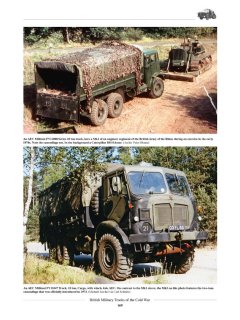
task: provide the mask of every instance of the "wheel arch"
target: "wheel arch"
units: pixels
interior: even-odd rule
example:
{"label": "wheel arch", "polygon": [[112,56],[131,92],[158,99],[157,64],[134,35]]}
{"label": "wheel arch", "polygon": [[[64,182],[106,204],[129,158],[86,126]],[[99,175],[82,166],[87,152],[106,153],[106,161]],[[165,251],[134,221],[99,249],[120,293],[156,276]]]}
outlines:
{"label": "wheel arch", "polygon": [[152,75],[151,84],[152,86],[152,84],[155,79],[155,78],[159,78],[163,80],[165,80],[165,75],[160,72],[157,72]]}
{"label": "wheel arch", "polygon": [[109,221],[104,221],[99,224],[96,230],[95,235],[95,240],[98,242],[103,234],[109,233],[114,235],[120,240],[122,244],[126,245],[130,245],[130,243],[129,239],[125,233],[120,227],[116,221],[112,220],[107,220]]}

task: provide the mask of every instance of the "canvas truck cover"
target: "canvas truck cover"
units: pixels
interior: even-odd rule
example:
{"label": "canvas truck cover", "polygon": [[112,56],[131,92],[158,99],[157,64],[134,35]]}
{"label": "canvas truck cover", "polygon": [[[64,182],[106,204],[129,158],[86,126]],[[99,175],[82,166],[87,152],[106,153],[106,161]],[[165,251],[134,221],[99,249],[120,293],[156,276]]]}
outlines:
{"label": "canvas truck cover", "polygon": [[96,47],[86,49],[80,52],[70,53],[70,54],[55,58],[50,61],[39,62],[35,63],[36,68],[68,71],[71,73],[76,73],[76,69],[78,69],[78,73],[80,78],[78,82],[85,92],[88,98],[91,97],[92,89],[97,85],[109,82],[133,73],[136,75],[136,86],[138,87],[141,83],[142,50],[134,46],[112,41],[110,42],[106,42]]}
{"label": "canvas truck cover", "polygon": [[51,186],[40,193],[39,201],[40,207],[40,218],[55,217],[59,216],[68,217],[79,214],[83,213],[82,210],[84,207],[89,206],[92,196],[95,191],[101,184],[101,177],[103,173],[94,173],[86,172],[80,176],[76,173],[72,173],[69,177],[64,178],[51,185]]}

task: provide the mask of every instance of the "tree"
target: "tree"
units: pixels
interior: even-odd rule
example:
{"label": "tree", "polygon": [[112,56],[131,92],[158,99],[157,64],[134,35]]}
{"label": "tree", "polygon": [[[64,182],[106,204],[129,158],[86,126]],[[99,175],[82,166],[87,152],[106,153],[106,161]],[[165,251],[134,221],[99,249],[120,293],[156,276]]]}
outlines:
{"label": "tree", "polygon": [[29,174],[28,189],[27,198],[24,209],[24,216],[27,222],[29,211],[29,210],[32,198],[32,193],[33,187],[32,189],[33,183],[34,168],[35,154],[34,147],[31,147],[30,150],[30,158],[29,163],[30,161],[29,170]]}

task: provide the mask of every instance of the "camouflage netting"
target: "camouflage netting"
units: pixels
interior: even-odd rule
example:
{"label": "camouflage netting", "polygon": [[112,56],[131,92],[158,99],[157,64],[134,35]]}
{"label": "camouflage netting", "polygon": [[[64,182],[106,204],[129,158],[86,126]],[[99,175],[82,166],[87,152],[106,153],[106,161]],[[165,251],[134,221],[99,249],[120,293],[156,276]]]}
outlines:
{"label": "camouflage netting", "polygon": [[40,193],[39,201],[40,207],[40,218],[61,216],[68,218],[75,215],[79,213],[83,213],[83,208],[90,205],[91,198],[96,189],[101,185],[101,177],[105,171],[104,166],[96,172],[91,170],[80,172],[77,170],[73,171],[70,175],[56,182],[46,189]]}
{"label": "camouflage netting", "polygon": [[45,190],[40,194],[40,218],[51,216],[66,216],[66,215],[70,216],[78,213],[80,208],[82,207],[81,199],[81,195],[82,187],[80,179],[78,180],[71,180],[67,178],[60,180]]}
{"label": "camouflage netting", "polygon": [[118,79],[134,72],[136,76],[136,87],[140,86],[141,82],[141,57],[142,55],[141,50],[135,47],[134,46],[112,41],[113,42],[106,42],[95,48],[90,48],[80,52],[73,53],[54,59],[56,61],[77,65],[82,73],[83,88],[86,93],[88,102],[92,94],[92,90],[96,85]]}

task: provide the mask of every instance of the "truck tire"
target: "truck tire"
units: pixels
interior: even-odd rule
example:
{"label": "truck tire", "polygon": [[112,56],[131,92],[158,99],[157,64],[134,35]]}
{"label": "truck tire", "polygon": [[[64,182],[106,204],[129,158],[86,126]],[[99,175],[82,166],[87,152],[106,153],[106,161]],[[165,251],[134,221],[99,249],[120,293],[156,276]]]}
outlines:
{"label": "truck tire", "polygon": [[154,78],[149,95],[152,98],[158,98],[163,94],[164,88],[164,83],[162,79],[158,77]]}
{"label": "truck tire", "polygon": [[123,252],[122,246],[118,238],[111,234],[104,234],[100,239],[96,256],[97,262],[97,266],[100,270],[103,275],[113,280],[125,280],[131,273],[133,265],[133,261],[127,254]]}
{"label": "truck tire", "polygon": [[171,256],[167,257],[166,262],[165,260],[166,265],[166,269],[167,269],[169,273],[183,274],[189,271],[191,268],[193,264],[194,258],[194,252],[185,252],[181,254],[175,254]]}
{"label": "truck tire", "polygon": [[99,190],[97,190],[93,193],[90,203],[90,210],[91,214],[96,215],[100,214],[99,213]]}
{"label": "truck tire", "polygon": [[101,221],[99,204],[99,190],[96,190],[93,194],[90,203],[90,217],[92,222],[95,226],[99,224]]}
{"label": "truck tire", "polygon": [[123,107],[123,99],[121,94],[117,93],[110,93],[107,99],[108,111],[108,115],[110,118],[114,118],[119,117],[122,111]]}
{"label": "truck tire", "polygon": [[70,258],[69,256],[67,247],[64,245],[57,245],[57,251],[56,249],[57,255],[57,260],[59,264],[66,265],[70,265]]}
{"label": "truck tire", "polygon": [[108,114],[108,107],[105,101],[101,100],[102,99],[98,99],[93,101],[92,105],[90,118],[91,122],[94,126],[99,126],[104,124],[107,118]]}
{"label": "truck tire", "polygon": [[55,247],[51,247],[53,248],[49,248],[49,260],[53,262],[57,262],[57,248]]}

